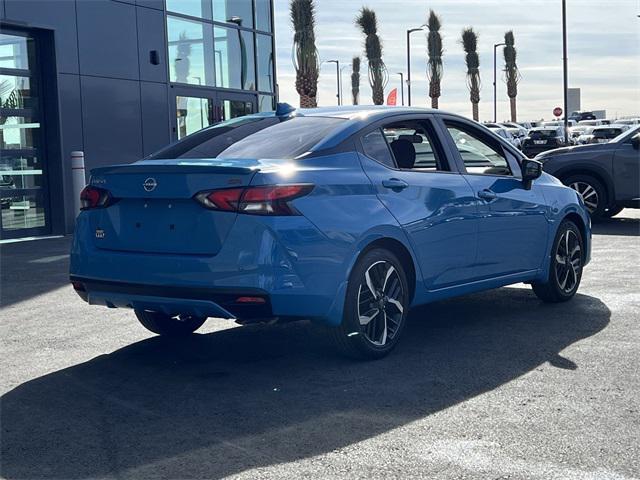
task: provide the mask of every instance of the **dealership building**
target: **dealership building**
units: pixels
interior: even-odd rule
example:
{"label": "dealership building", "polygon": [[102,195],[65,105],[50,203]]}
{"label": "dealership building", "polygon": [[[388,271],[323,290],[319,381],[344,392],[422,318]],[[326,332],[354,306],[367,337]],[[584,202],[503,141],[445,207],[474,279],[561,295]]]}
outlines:
{"label": "dealership building", "polygon": [[72,151],[84,151],[86,170],[102,165],[133,162],[168,144],[212,123],[258,111],[273,110],[277,93],[274,55],[273,0],[0,0],[0,201],[1,207],[0,240],[71,233],[75,215],[70,156]]}

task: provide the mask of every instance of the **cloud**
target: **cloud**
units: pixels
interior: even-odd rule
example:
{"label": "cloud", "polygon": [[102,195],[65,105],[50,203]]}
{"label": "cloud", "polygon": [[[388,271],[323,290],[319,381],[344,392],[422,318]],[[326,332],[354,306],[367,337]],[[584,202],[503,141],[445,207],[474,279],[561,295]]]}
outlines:
{"label": "cloud", "polygon": [[[522,119],[550,118],[553,107],[562,104],[562,38],[560,2],[553,0],[403,0],[368,0],[364,2],[349,0],[316,0],[317,10],[316,39],[321,60],[336,58],[348,65],[354,55],[363,55],[361,98],[363,103],[371,103],[371,92],[366,79],[366,60],[363,54],[363,38],[353,22],[360,7],[365,4],[377,12],[383,53],[390,79],[387,91],[400,85],[398,72],[406,72],[406,29],[418,26],[425,22],[430,7],[442,17],[445,54],[441,108],[466,115],[470,114],[469,94],[466,87],[464,56],[459,40],[461,29],[471,25],[478,32],[482,82],[480,112],[483,119],[492,117],[493,44],[501,42],[505,31],[514,30],[519,66],[523,77],[519,86],[518,109]],[[582,89],[582,104],[584,109],[606,109],[611,116],[640,114],[640,31],[636,2],[628,0],[607,0],[605,9],[602,2],[568,2],[569,84]],[[291,60],[292,31],[289,18],[289,0],[275,0],[275,14],[278,80],[281,100],[298,105],[298,96],[294,89],[295,74]],[[412,35],[412,97],[414,105],[430,106],[426,74],[426,36],[418,31]],[[336,87],[335,66],[322,66],[319,82],[319,100],[322,105],[336,104]],[[498,77],[498,118],[507,118],[510,109],[504,82]],[[343,72],[343,89],[345,100],[350,100],[349,68]],[[498,69],[502,52],[498,48]]]}

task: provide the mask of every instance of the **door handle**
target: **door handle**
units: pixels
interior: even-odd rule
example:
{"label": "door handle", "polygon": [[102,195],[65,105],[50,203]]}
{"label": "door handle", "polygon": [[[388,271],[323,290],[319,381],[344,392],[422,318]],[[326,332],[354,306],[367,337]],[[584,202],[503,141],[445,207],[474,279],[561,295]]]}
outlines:
{"label": "door handle", "polygon": [[493,200],[497,198],[497,194],[491,190],[489,189],[484,189],[478,192],[478,197],[480,198],[488,201]]}
{"label": "door handle", "polygon": [[394,190],[402,190],[408,187],[409,185],[408,183],[400,179],[394,178],[392,178],[387,180],[383,180],[382,183],[383,187],[388,188]]}

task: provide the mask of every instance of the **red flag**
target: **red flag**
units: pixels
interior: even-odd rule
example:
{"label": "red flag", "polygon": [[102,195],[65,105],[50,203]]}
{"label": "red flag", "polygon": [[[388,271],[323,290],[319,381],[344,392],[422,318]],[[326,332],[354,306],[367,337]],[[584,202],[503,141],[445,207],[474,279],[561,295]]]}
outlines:
{"label": "red flag", "polygon": [[393,88],[395,89],[391,90],[387,98],[387,105],[394,106],[396,106],[397,102],[397,88]]}

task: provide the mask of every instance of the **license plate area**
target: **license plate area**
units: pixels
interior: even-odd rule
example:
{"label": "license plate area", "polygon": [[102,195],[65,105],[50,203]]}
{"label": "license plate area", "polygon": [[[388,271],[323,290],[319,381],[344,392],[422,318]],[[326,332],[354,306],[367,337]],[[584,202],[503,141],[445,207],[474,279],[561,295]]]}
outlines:
{"label": "license plate area", "polygon": [[213,211],[205,209],[191,199],[121,199],[111,207],[101,210],[96,210],[91,224],[95,231],[94,243],[98,248],[151,253],[211,255],[218,252],[235,218],[235,213]]}
{"label": "license plate area", "polygon": [[542,145],[547,143],[547,141],[545,140],[534,140],[534,144],[538,145]]}

